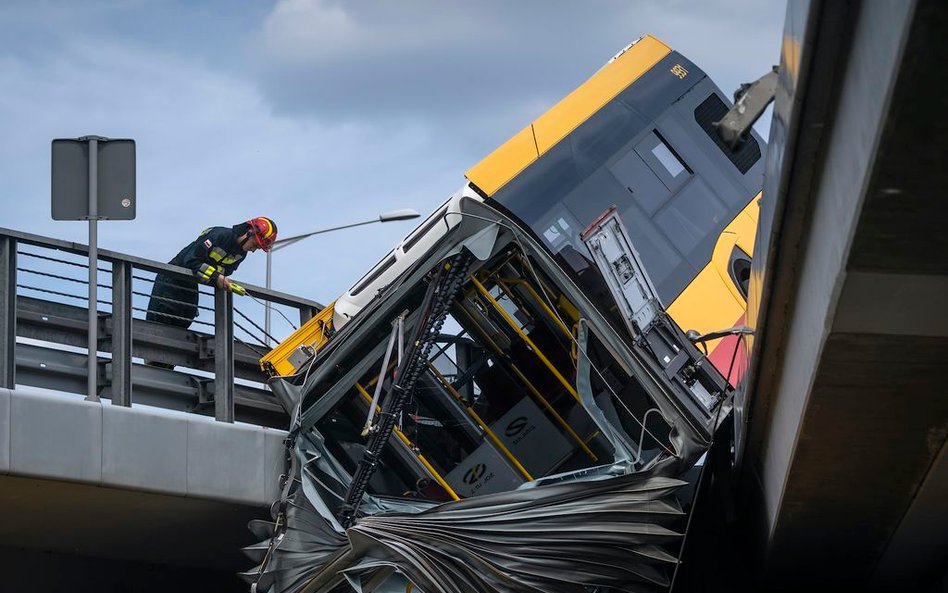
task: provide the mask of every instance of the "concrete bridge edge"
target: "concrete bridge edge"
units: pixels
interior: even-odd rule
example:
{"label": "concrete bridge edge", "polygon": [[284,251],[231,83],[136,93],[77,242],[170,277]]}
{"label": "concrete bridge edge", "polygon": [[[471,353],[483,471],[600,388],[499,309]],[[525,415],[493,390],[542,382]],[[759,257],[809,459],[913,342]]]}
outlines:
{"label": "concrete bridge edge", "polygon": [[0,474],[76,482],[110,487],[267,507],[278,495],[278,478],[283,470],[283,444],[286,431],[250,425],[216,422],[213,418],[143,406],[123,407],[111,405],[108,401],[90,402],[79,397],[20,386],[13,390],[0,388]]}

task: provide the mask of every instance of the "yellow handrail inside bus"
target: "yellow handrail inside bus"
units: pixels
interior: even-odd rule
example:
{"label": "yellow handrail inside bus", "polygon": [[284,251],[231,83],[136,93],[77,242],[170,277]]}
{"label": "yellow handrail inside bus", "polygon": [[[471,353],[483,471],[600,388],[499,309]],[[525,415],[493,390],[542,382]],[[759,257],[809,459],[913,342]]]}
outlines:
{"label": "yellow handrail inside bus", "polygon": [[508,324],[530,348],[541,361],[551,372],[564,387],[577,401],[581,403],[580,397],[575,389],[529,337],[516,323],[483,285],[475,278],[471,276],[471,281],[477,289],[484,297],[504,319]]}
{"label": "yellow handrail inside bus", "polygon": [[[399,428],[395,427],[393,432],[405,446],[412,451],[418,460],[427,470],[430,474],[445,490],[453,500],[460,500],[460,498],[440,474],[403,433]],[[372,396],[357,382],[355,386],[357,390],[371,406]],[[381,411],[381,406],[376,406],[377,411]]]}
{"label": "yellow handrail inside bus", "polygon": [[[554,418],[567,433],[590,458],[594,461],[599,460],[596,454],[589,448],[587,444],[550,403],[536,388],[519,368],[511,361],[508,362],[510,368],[531,393]],[[493,351],[500,356],[504,355],[500,347],[486,333],[482,335],[483,340],[488,343]],[[473,322],[468,313],[463,308],[459,310],[470,320]]]}
{"label": "yellow handrail inside bus", "polygon": [[474,409],[465,403],[463,398],[446,379],[434,366],[429,360],[427,362],[428,367],[440,382],[459,403],[465,407],[467,411],[494,444],[527,480],[534,480],[531,475],[507,447],[500,440],[493,431],[483,420]]}

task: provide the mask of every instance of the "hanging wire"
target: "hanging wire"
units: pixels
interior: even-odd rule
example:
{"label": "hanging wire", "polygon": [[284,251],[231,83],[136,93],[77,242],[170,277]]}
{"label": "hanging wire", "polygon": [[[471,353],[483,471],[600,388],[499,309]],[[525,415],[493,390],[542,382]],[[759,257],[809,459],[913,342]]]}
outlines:
{"label": "hanging wire", "polygon": [[[294,331],[299,328],[279,309],[274,306],[271,301],[270,306],[271,310],[276,312],[292,327]],[[268,304],[249,293],[246,295],[258,303],[262,306],[266,307]]]}

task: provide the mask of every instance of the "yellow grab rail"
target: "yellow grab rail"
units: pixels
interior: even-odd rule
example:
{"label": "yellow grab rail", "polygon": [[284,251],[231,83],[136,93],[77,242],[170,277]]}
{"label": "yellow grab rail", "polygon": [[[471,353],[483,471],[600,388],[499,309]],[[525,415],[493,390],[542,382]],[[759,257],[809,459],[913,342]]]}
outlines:
{"label": "yellow grab rail", "polygon": [[439,381],[459,403],[465,407],[467,411],[488,437],[526,479],[532,481],[533,477],[530,474],[513,454],[500,440],[493,431],[481,418],[473,408],[466,404],[463,398],[446,379],[434,366],[430,361],[426,361],[429,368]]}
{"label": "yellow grab rail", "polygon": [[533,299],[537,302],[548,316],[552,318],[557,325],[564,333],[568,337],[572,337],[571,333],[567,327],[556,313],[553,311],[528,282],[520,278],[496,278],[498,283],[509,295],[513,292],[505,285],[508,283],[514,283],[520,285],[528,291]]}
{"label": "yellow grab rail", "polygon": [[[419,461],[428,471],[433,478],[441,485],[453,500],[460,500],[460,498],[440,474],[417,449],[403,433],[403,432],[395,426],[394,433],[413,453]],[[358,382],[354,385],[364,399],[371,405],[372,397]],[[380,405],[375,408],[380,411]]]}
{"label": "yellow grab rail", "polygon": [[580,397],[575,389],[527,335],[516,323],[483,285],[475,278],[471,276],[471,281],[488,302],[492,305],[508,324],[522,339],[564,387],[577,401],[581,403]]}
{"label": "yellow grab rail", "polygon": [[[594,452],[589,448],[586,442],[575,431],[528,379],[525,375],[512,361],[508,361],[509,367],[514,373],[526,386],[531,393],[544,407],[587,455],[595,462],[598,458]],[[504,355],[499,346],[486,334],[482,334],[482,338],[488,343],[493,351],[500,356]],[[473,321],[467,312],[461,309],[462,313],[470,320]]]}

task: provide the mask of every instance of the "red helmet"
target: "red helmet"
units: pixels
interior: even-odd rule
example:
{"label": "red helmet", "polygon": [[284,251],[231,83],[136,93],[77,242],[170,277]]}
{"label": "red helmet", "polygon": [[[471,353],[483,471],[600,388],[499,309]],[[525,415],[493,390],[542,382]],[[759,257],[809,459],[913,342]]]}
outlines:
{"label": "red helmet", "polygon": [[268,253],[277,238],[277,228],[274,222],[270,219],[266,217],[256,217],[246,222],[250,227],[258,247]]}

